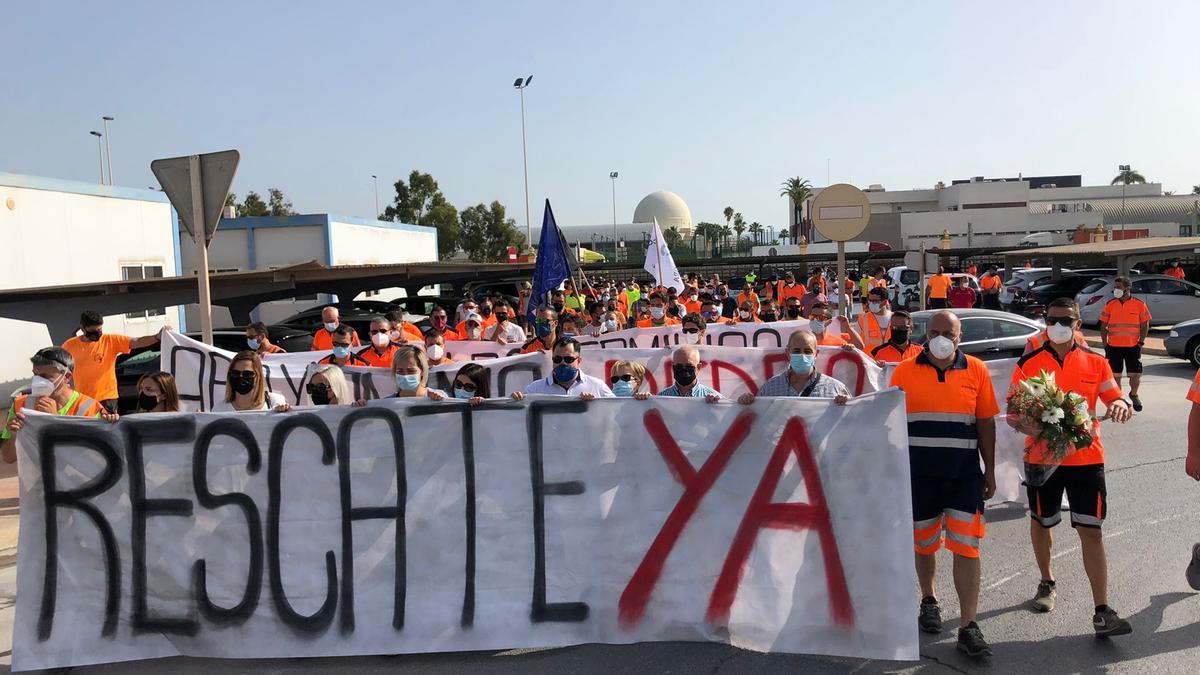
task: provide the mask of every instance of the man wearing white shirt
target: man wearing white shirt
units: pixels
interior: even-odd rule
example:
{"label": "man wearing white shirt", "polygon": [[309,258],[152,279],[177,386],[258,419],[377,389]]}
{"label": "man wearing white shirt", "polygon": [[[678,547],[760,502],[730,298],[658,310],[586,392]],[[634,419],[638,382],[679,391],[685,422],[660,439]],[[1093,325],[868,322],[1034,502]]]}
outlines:
{"label": "man wearing white shirt", "polygon": [[525,388],[524,392],[516,391],[511,395],[514,400],[522,400],[527,394],[543,394],[563,396],[577,396],[585,400],[600,398],[615,397],[610,388],[603,380],[585,374],[580,370],[582,358],[578,341],[573,337],[560,337],[554,344],[552,352],[553,371],[550,377],[534,381]]}
{"label": "man wearing white shirt", "polygon": [[512,316],[511,308],[506,302],[501,300],[494,305],[493,314],[496,319],[496,323],[485,330],[485,339],[495,341],[502,344],[523,344],[527,338],[525,331],[511,320]]}

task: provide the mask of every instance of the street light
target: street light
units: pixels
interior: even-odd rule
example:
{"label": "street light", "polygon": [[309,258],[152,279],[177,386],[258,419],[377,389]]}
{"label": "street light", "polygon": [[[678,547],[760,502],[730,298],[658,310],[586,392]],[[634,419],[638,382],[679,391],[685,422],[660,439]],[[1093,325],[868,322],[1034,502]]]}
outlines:
{"label": "street light", "polygon": [[617,262],[617,250],[616,246],[617,236],[617,223],[615,201],[615,182],[619,175],[617,171],[613,171],[609,174],[612,184],[612,197],[613,219],[613,236],[614,250],[613,254],[614,262]]}
{"label": "street light", "polygon": [[377,175],[371,174],[374,183],[375,207],[375,212],[374,219],[378,219],[380,214],[379,208],[378,193],[378,186]]}
{"label": "street light", "polygon": [[108,121],[114,121],[115,118],[110,116],[102,116],[104,135],[104,139],[105,151],[107,156],[108,184],[114,185],[111,159],[110,139],[108,125]]}
{"label": "street light", "polygon": [[1126,217],[1125,210],[1125,199],[1126,187],[1128,180],[1128,172],[1131,170],[1129,165],[1123,164],[1118,166],[1121,173],[1122,183],[1122,199],[1121,222],[1121,239],[1124,240],[1125,236],[1125,221]]}
{"label": "street light", "polygon": [[89,133],[97,138],[100,175],[100,184],[105,185],[104,176],[104,163],[103,146],[102,142],[103,136],[100,132],[94,131],[90,131]]}
{"label": "street light", "polygon": [[523,162],[524,170],[525,205],[527,228],[527,245],[532,251],[532,236],[529,203],[528,180],[528,166],[525,122],[524,89],[530,85],[532,80],[532,75],[525,78],[517,78],[513,86],[520,92],[521,108],[522,134]]}

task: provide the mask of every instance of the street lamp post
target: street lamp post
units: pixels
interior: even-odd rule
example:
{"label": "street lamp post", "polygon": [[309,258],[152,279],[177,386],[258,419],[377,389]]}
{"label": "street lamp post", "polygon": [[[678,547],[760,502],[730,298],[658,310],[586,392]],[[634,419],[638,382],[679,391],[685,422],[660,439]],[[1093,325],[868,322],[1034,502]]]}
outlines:
{"label": "street lamp post", "polygon": [[105,151],[107,158],[108,180],[108,185],[113,185],[114,183],[111,159],[110,137],[108,127],[108,121],[114,121],[115,118],[111,116],[102,116]]}
{"label": "street lamp post", "polygon": [[613,220],[613,240],[614,246],[613,259],[615,263],[617,260],[617,248],[616,244],[617,240],[617,224],[615,200],[615,182],[619,175],[617,171],[613,171],[609,174],[612,184],[612,198]]}
{"label": "street lamp post", "polygon": [[102,144],[103,136],[100,132],[94,131],[90,131],[89,133],[97,138],[99,163],[100,181],[101,186],[105,184],[104,175],[104,165],[103,142]]}
{"label": "street lamp post", "polygon": [[374,186],[374,196],[375,212],[374,219],[378,219],[380,214],[378,196],[378,184],[377,175],[372,174],[371,176],[373,180]]}
{"label": "street lamp post", "polygon": [[525,122],[524,89],[528,87],[532,80],[532,75],[524,78],[517,78],[513,86],[520,92],[521,110],[522,136],[522,141],[524,176],[525,205],[527,228],[527,245],[532,251],[532,235],[529,204],[527,148]]}
{"label": "street lamp post", "polygon": [[1121,171],[1122,185],[1122,199],[1121,222],[1121,239],[1125,240],[1125,222],[1126,218],[1125,207],[1125,201],[1126,187],[1128,180],[1128,173],[1130,170],[1130,165],[1123,165],[1119,165],[1119,171]]}

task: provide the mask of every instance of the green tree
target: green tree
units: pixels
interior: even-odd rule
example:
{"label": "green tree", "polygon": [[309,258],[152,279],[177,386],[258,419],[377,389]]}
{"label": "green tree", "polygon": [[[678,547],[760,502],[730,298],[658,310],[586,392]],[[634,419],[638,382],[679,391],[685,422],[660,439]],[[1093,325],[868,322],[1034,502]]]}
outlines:
{"label": "green tree", "polygon": [[760,236],[763,231],[762,225],[756,221],[749,224],[748,230],[752,237],[754,244],[758,244],[759,242]]}
{"label": "green tree", "polygon": [[271,216],[286,216],[297,215],[290,200],[287,200],[282,191],[277,188],[269,188],[268,207]]}
{"label": "green tree", "polygon": [[735,213],[732,207],[726,206],[723,210],[723,215],[726,221],[726,228],[727,230]]}
{"label": "green tree", "polygon": [[733,233],[731,226],[720,226],[719,233],[722,249],[727,248],[729,243],[729,239]]}
{"label": "green tree", "polygon": [[677,226],[672,226],[663,232],[664,239],[670,249],[677,249],[683,240],[683,236]]}
{"label": "green tree", "polygon": [[735,251],[741,246],[743,235],[746,230],[746,224],[740,211],[733,216],[733,229],[736,234],[735,245]]}
{"label": "green tree", "polygon": [[790,232],[790,239],[795,241],[802,235],[811,239],[802,221],[802,204],[814,195],[810,182],[799,177],[793,177],[784,181],[781,187],[780,196],[788,197],[795,211],[796,231]]}
{"label": "green tree", "polygon": [[1145,177],[1139,172],[1137,170],[1129,169],[1130,170],[1123,171],[1111,180],[1110,185],[1114,185],[1119,183],[1123,183],[1127,185],[1132,184],[1143,184],[1147,182]]}
{"label": "green tree", "polygon": [[436,181],[430,174],[412,170],[407,181],[401,179],[394,184],[396,195],[393,201],[379,217],[384,220],[437,228],[439,258],[445,259],[455,254],[462,246],[462,229],[458,211],[442,194]]}
{"label": "green tree", "polygon": [[258,193],[249,190],[241,205],[237,207],[237,215],[240,217],[258,217],[271,215],[270,209],[267,203],[263,201]]}
{"label": "green tree", "polygon": [[481,203],[463,210],[460,215],[461,225],[461,248],[472,262],[500,262],[507,259],[507,246],[520,247],[524,245],[524,234],[517,228],[514,220],[506,217],[505,207],[497,201],[493,201],[490,206]]}
{"label": "green tree", "polygon": [[224,205],[227,207],[237,207],[236,197],[235,193],[229,192],[226,197]]}

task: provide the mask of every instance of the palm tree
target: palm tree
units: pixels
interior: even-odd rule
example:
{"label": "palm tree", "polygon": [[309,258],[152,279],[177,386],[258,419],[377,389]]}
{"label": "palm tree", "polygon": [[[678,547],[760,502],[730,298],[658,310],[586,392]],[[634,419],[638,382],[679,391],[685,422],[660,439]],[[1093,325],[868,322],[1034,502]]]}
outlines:
{"label": "palm tree", "polygon": [[723,214],[728,226],[735,213],[732,207],[726,206],[723,210]]}
{"label": "palm tree", "polygon": [[759,243],[759,236],[763,230],[762,226],[756,221],[749,224],[748,230],[751,234],[754,243],[757,244]]}
{"label": "palm tree", "polygon": [[732,228],[728,226],[721,226],[719,229],[719,234],[721,238],[722,244],[722,249],[728,247],[729,239],[733,233]]}
{"label": "palm tree", "polygon": [[713,242],[719,235],[719,230],[720,226],[715,223],[707,222],[701,222],[695,225],[694,231],[701,236],[704,237],[706,250],[711,251]]}
{"label": "palm tree", "polygon": [[735,250],[740,247],[743,233],[746,231],[746,224],[741,213],[735,213],[733,220],[733,229],[736,233]]}
{"label": "palm tree", "polygon": [[795,210],[795,219],[797,223],[797,228],[789,233],[791,240],[795,241],[801,235],[808,236],[802,222],[802,205],[813,196],[812,186],[809,181],[796,177],[785,180],[782,184],[780,196],[785,196],[789,198],[792,206]]}
{"label": "palm tree", "polygon": [[677,226],[673,226],[664,231],[663,235],[668,247],[677,249],[680,242],[682,242],[683,237]]}
{"label": "palm tree", "polygon": [[1114,185],[1119,183],[1123,183],[1127,185],[1132,184],[1144,184],[1147,182],[1145,177],[1139,172],[1137,170],[1129,169],[1130,170],[1123,171],[1111,180],[1110,185]]}

